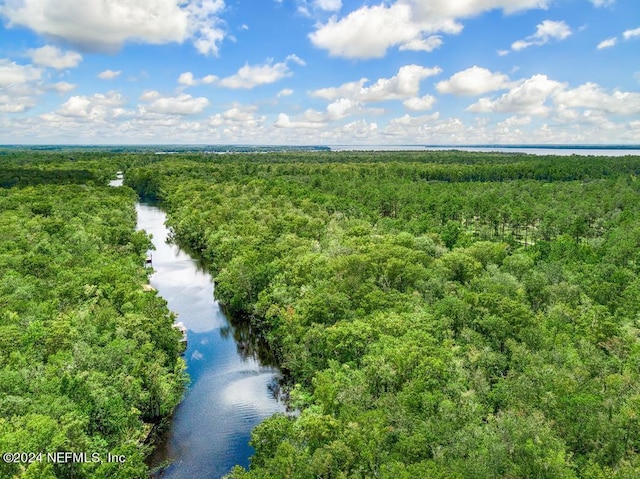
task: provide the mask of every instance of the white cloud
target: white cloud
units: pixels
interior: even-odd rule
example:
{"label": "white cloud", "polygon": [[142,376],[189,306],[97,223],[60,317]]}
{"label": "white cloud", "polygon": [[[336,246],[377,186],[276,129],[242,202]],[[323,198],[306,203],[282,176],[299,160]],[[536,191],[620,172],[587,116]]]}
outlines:
{"label": "white cloud", "polygon": [[638,28],[624,31],[622,35],[625,40],[640,36],[640,27]]}
{"label": "white cloud", "polygon": [[150,90],[144,92],[143,93],[139,98],[139,100],[144,101],[151,101],[161,97],[160,93],[156,91]]}
{"label": "white cloud", "polygon": [[233,75],[219,80],[218,85],[224,87],[234,89],[251,89],[260,85],[273,83],[281,79],[292,75],[288,65],[289,60],[304,66],[304,61],[295,55],[289,55],[284,62],[274,63],[268,62],[262,65],[250,65],[246,64]]}
{"label": "white cloud", "polygon": [[432,114],[414,117],[406,114],[401,117],[391,119],[387,125],[383,130],[383,133],[388,136],[409,138],[420,139],[424,138],[428,132],[435,128],[439,119],[440,113],[436,112]]}
{"label": "white cloud", "polygon": [[285,62],[291,61],[301,66],[305,66],[306,65],[305,61],[301,59],[301,58],[294,54],[291,54],[286,57]]}
{"label": "white cloud", "polygon": [[278,97],[278,98],[292,95],[295,92],[291,89],[286,88],[279,91],[276,96]]}
{"label": "white cloud", "polygon": [[410,98],[404,101],[403,104],[408,110],[415,111],[423,111],[432,109],[436,102],[436,98],[430,95],[426,95],[422,97],[416,97]]}
{"label": "white cloud", "polygon": [[97,77],[104,80],[109,80],[117,78],[121,73],[121,71],[113,71],[109,69],[106,70],[98,74]]}
{"label": "white cloud", "polygon": [[53,87],[59,94],[67,93],[73,90],[77,87],[77,85],[62,81],[53,85]]}
{"label": "white cloud", "polygon": [[342,5],[342,0],[313,0],[314,7],[322,10],[329,11],[337,11],[341,9]]}
{"label": "white cloud", "polygon": [[425,38],[416,38],[409,41],[403,44],[399,48],[399,50],[421,51],[430,52],[440,47],[443,43],[442,37],[438,35],[432,35]]}
{"label": "white cloud", "polygon": [[74,68],[83,60],[82,55],[73,51],[62,52],[58,47],[48,45],[37,49],[31,49],[27,51],[27,54],[36,65],[57,69]]}
{"label": "white cloud", "polygon": [[194,86],[198,84],[198,83],[191,72],[185,72],[180,75],[178,79],[178,83],[183,85],[190,86]]}
{"label": "white cloud", "polygon": [[5,59],[0,59],[0,87],[21,85],[31,81],[38,80],[42,77],[42,70],[31,65],[20,65]]}
{"label": "white cloud", "polygon": [[370,123],[363,119],[345,124],[341,129],[342,138],[352,143],[354,139],[361,141],[367,141],[377,132],[378,128],[377,123],[373,122]]}
{"label": "white cloud", "polygon": [[539,114],[543,116],[549,114],[549,109],[545,104],[548,98],[552,95],[562,90],[565,86],[564,84],[551,80],[545,75],[535,75],[528,79],[522,80],[515,85],[511,90],[494,100],[485,97],[481,98],[466,110],[479,113],[516,113],[535,116]]}
{"label": "white cloud", "polygon": [[13,91],[8,94],[0,93],[0,113],[21,113],[33,107],[37,104],[35,97],[28,95],[16,95]]}
{"label": "white cloud", "polygon": [[316,90],[310,92],[310,96],[323,98],[328,100],[332,100],[340,97],[357,98],[364,89],[364,85],[369,81],[365,78],[361,78],[360,80],[352,82],[345,83],[338,87],[329,87]]}
{"label": "white cloud", "polygon": [[73,0],[23,0],[7,2],[0,9],[0,13],[9,20],[9,26],[22,25],[40,34],[60,38],[81,48],[92,50],[117,50],[127,41],[155,44],[184,41],[190,39],[202,54],[217,54],[219,44],[225,35],[220,26],[219,14],[224,8],[224,0],[138,0],[134,2],[127,0],[84,0],[80,2]]}
{"label": "white cloud", "polygon": [[118,113],[125,102],[123,97],[118,92],[109,92],[106,94],[95,94],[91,96],[80,95],[78,96],[73,96],[63,103],[56,114],[63,117],[70,117],[84,120],[95,121],[104,121],[109,117],[114,117],[119,116]]}
{"label": "white cloud", "polygon": [[461,26],[451,21],[439,28],[416,23],[411,6],[407,4],[397,3],[388,7],[384,5],[362,7],[339,20],[335,16],[310,35],[311,42],[317,47],[328,50],[330,55],[351,58],[379,58],[384,56],[388,48],[405,44],[409,45],[417,40],[421,39],[424,33],[434,33],[438,31],[446,31],[450,33],[456,33],[461,30]]}
{"label": "white cloud", "polygon": [[195,86],[203,84],[211,84],[215,83],[218,79],[218,77],[214,75],[207,75],[204,77],[199,79],[195,78],[191,72],[184,72],[179,76],[178,81],[179,84],[187,86]]}
{"label": "white cloud", "polygon": [[383,78],[379,79],[372,85],[368,87],[363,86],[369,81],[364,78],[358,81],[346,83],[338,87],[333,87],[316,90],[311,92],[311,96],[333,100],[342,97],[364,102],[377,102],[398,99],[405,99],[417,96],[419,92],[421,80],[425,78],[439,74],[442,70],[438,67],[429,68],[413,64],[400,67],[397,74],[390,78]]}
{"label": "white cloud", "polygon": [[640,93],[615,91],[610,94],[606,92],[598,85],[594,83],[586,83],[574,89],[560,92],[556,95],[554,99],[557,104],[564,107],[575,108],[585,108],[602,111],[608,114],[621,115],[640,114]]}
{"label": "white cloud", "polygon": [[311,41],[316,47],[328,50],[330,55],[351,58],[379,58],[384,56],[389,48],[397,46],[401,49],[431,51],[442,43],[440,36],[428,36],[437,33],[458,34],[463,28],[458,19],[472,17],[493,9],[501,9],[507,14],[532,8],[546,8],[551,0],[397,0],[393,3],[384,2],[378,5],[360,7],[342,18],[334,16],[325,23],[318,25],[316,30],[309,35]]}
{"label": "white cloud", "polygon": [[284,113],[280,113],[274,125],[275,127],[280,128],[294,128],[311,129],[315,129],[322,128],[326,123],[314,121],[296,120],[291,120],[289,115]]}
{"label": "white cloud", "polygon": [[209,104],[209,99],[202,97],[192,97],[191,95],[183,93],[177,96],[171,97],[164,97],[155,91],[147,91],[139,99],[149,103],[141,108],[144,112],[149,111],[149,112],[173,115],[191,115],[201,113]]}
{"label": "white cloud", "polygon": [[255,128],[261,126],[265,120],[265,116],[256,117],[257,106],[253,105],[237,105],[222,113],[211,116],[209,120],[209,126],[214,127],[225,126],[228,128]]}
{"label": "white cloud", "polygon": [[597,49],[599,50],[603,49],[610,48],[616,45],[617,41],[617,40],[616,36],[612,38],[606,39],[602,41],[597,45]]}
{"label": "white cloud", "polygon": [[447,93],[459,96],[468,95],[472,96],[503,89],[508,88],[510,84],[509,79],[506,75],[499,73],[494,73],[483,67],[474,66],[465,70],[458,72],[448,79],[437,83],[436,88],[440,93]]}
{"label": "white cloud", "polygon": [[512,50],[518,51],[531,46],[540,46],[545,44],[554,39],[559,41],[567,38],[572,34],[571,30],[564,21],[560,21],[544,20],[542,23],[537,25],[537,29],[535,33],[523,40],[518,40],[511,45]]}
{"label": "white cloud", "polygon": [[507,127],[507,128],[524,126],[529,124],[532,122],[532,118],[529,116],[521,116],[523,117],[516,116],[512,116],[501,122],[496,125],[500,128]]}
{"label": "white cloud", "polygon": [[614,4],[616,0],[590,0],[592,4],[596,7],[603,7],[610,6]]}
{"label": "white cloud", "polygon": [[350,115],[354,111],[359,109],[359,105],[358,103],[346,98],[341,98],[327,105],[327,120],[332,121],[339,120],[345,118]]}
{"label": "white cloud", "polygon": [[291,75],[291,73],[286,63],[282,62],[271,65],[269,64],[251,66],[247,64],[239,69],[237,73],[233,75],[220,80],[219,85],[227,88],[236,89],[251,89],[259,85],[273,83],[281,79]]}
{"label": "white cloud", "polygon": [[476,16],[484,12],[496,9],[502,9],[506,15],[530,9],[546,9],[551,2],[550,0],[405,0],[406,2],[414,5],[416,10],[416,14],[422,18],[467,18]]}
{"label": "white cloud", "polygon": [[[187,27],[188,37],[191,38],[196,49],[202,54],[206,55],[210,54],[217,56],[219,52],[219,45],[225,37],[225,30],[221,27],[222,23],[219,16],[225,6],[224,0],[189,0],[184,8],[187,13]],[[174,2],[177,0],[164,0]],[[180,1],[179,5],[186,2]]]}

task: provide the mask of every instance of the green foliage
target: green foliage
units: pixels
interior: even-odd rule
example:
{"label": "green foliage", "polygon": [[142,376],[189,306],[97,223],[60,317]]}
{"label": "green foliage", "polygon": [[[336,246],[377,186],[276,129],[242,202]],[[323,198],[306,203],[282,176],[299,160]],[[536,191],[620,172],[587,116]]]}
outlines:
{"label": "green foliage", "polygon": [[[32,185],[0,190],[0,450],[49,454],[59,451],[98,453],[105,459],[108,453],[126,455],[126,464],[82,462],[58,464],[45,461],[28,464],[11,464],[0,461],[0,477],[42,478],[93,477],[143,478],[148,470],[143,461],[148,449],[143,443],[149,424],[170,413],[181,397],[184,383],[184,363],[179,357],[179,334],[171,327],[173,320],[164,301],[154,293],[144,291],[148,273],[144,266],[145,253],[150,244],[147,234],[134,231],[136,195],[129,189],[86,185],[84,176],[70,174],[65,181],[84,184],[49,185],[49,173],[39,175]],[[110,176],[117,165],[115,161],[105,161],[104,165],[91,163],[93,181]],[[58,157],[52,164],[69,172],[74,169]],[[15,168],[30,175],[36,170],[31,165]]]}
{"label": "green foliage", "polygon": [[[177,241],[204,256],[216,277],[216,295],[234,312],[248,316],[270,344],[292,384],[291,402],[300,408],[298,416],[273,416],[255,429],[252,441],[255,452],[250,469],[235,468],[228,477],[239,479],[276,478],[517,478],[617,478],[640,476],[639,376],[640,250],[638,187],[639,158],[536,157],[514,154],[478,154],[451,152],[328,152],[213,155],[179,154],[128,162],[127,183],[143,196],[160,199]],[[25,237],[0,252],[8,268],[0,290],[13,294],[13,305],[0,330],[0,349],[21,337],[62,361],[66,354],[82,365],[93,363],[74,314],[56,315],[56,327],[36,319],[12,329],[11,322],[29,312],[28,302],[51,267],[41,255],[65,257],[47,237],[60,226],[54,222],[42,224],[42,237],[24,260],[12,260],[13,249],[30,241]],[[120,411],[118,424],[131,420],[108,389],[92,396],[81,384],[100,380],[100,375],[67,384],[73,398],[85,398],[87,409],[106,434],[115,434],[104,412]],[[33,412],[22,398],[28,385],[22,372],[33,357],[41,360],[43,353],[20,352],[3,360],[12,365],[0,378],[11,395],[2,406],[13,411]],[[156,384],[157,372],[152,367],[131,390],[148,392],[138,409],[151,416],[163,412],[161,398],[173,398],[172,389]],[[134,323],[141,317],[128,311],[131,300],[116,281],[99,289],[116,304],[99,316],[105,325],[122,313]],[[142,335],[124,336],[110,346],[121,352]],[[93,231],[69,237],[72,244],[85,245]],[[70,353],[60,332],[75,327]],[[49,205],[39,203],[31,213],[49,218]],[[73,304],[78,294],[60,293],[66,304]],[[40,309],[57,311],[58,303],[44,301]],[[115,232],[112,237],[118,245],[126,235]],[[34,273],[24,277],[22,267]]]}

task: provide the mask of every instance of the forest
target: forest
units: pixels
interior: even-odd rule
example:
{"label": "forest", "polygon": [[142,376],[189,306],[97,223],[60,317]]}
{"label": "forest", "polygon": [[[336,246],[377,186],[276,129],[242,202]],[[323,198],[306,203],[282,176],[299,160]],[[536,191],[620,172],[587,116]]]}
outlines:
{"label": "forest", "polygon": [[[144,477],[144,428],[169,412],[179,400],[186,380],[170,313],[158,295],[143,291],[147,273],[143,266],[148,237],[134,230],[136,197],[159,203],[166,212],[174,240],[203,258],[215,277],[217,298],[232,316],[249,321],[270,346],[284,375],[292,414],[276,414],[255,428],[251,442],[255,451],[249,468],[235,467],[228,479],[599,478],[637,478],[640,473],[640,157],[531,156],[514,153],[272,151],[266,154],[238,151],[231,154],[126,152],[7,152],[0,154],[3,169],[0,192],[0,450],[101,450],[128,454],[126,469],[113,464],[33,464],[26,468],[0,462],[0,477]],[[117,170],[125,171],[125,189],[105,186]]]}
{"label": "forest", "polygon": [[273,416],[254,429],[252,444],[255,450],[249,470],[238,467],[229,474],[231,479],[280,478],[631,478],[640,475],[640,347],[639,336],[640,291],[639,158],[542,157],[513,154],[477,154],[454,152],[400,152],[286,153],[265,155],[175,156],[127,170],[126,182],[142,196],[161,201],[177,241],[204,257],[215,275],[217,297],[233,314],[248,318],[269,342],[288,378],[290,403],[300,414]]}
{"label": "forest", "polygon": [[[31,456],[32,460],[0,461],[0,478],[116,478],[135,479],[147,477],[145,458],[150,448],[145,442],[151,427],[171,412],[182,396],[186,378],[178,341],[181,336],[172,326],[173,318],[164,301],[152,291],[145,291],[148,272],[143,266],[150,241],[145,233],[135,231],[137,195],[129,189],[105,186],[120,167],[121,159],[81,154],[77,158],[30,151],[1,155],[0,222],[0,452],[44,453],[69,452],[96,454],[103,460],[64,461],[54,462]],[[109,454],[125,457],[124,464],[105,461]]]}

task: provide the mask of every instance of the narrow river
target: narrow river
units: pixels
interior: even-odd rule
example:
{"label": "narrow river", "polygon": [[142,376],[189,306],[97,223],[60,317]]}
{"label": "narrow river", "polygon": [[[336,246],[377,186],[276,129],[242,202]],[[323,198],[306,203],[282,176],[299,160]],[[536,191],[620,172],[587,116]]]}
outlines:
{"label": "narrow river", "polygon": [[151,459],[152,467],[170,459],[173,463],[155,477],[180,479],[187,478],[210,479],[223,477],[236,464],[247,466],[253,450],[248,444],[251,429],[268,416],[285,410],[284,404],[278,400],[273,390],[279,375],[277,368],[262,365],[253,353],[256,349],[247,331],[236,330],[229,322],[213,296],[214,284],[210,275],[192,258],[176,246],[165,243],[168,231],[164,224],[166,217],[162,210],[154,206],[137,204],[138,219],[137,227],[153,235],[153,240],[156,250],[151,253],[154,271],[149,282],[167,302],[169,309],[178,315],[177,320],[183,323],[187,330],[188,345],[184,356],[191,382],[183,400],[176,409],[170,428]]}

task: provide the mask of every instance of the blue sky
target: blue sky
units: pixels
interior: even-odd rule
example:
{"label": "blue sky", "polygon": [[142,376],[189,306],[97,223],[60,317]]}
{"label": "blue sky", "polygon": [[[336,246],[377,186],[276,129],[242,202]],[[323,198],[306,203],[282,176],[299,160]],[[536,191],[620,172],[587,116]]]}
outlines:
{"label": "blue sky", "polygon": [[631,0],[135,0],[0,0],[0,143],[161,144],[478,144],[499,143],[640,144],[640,1]]}

